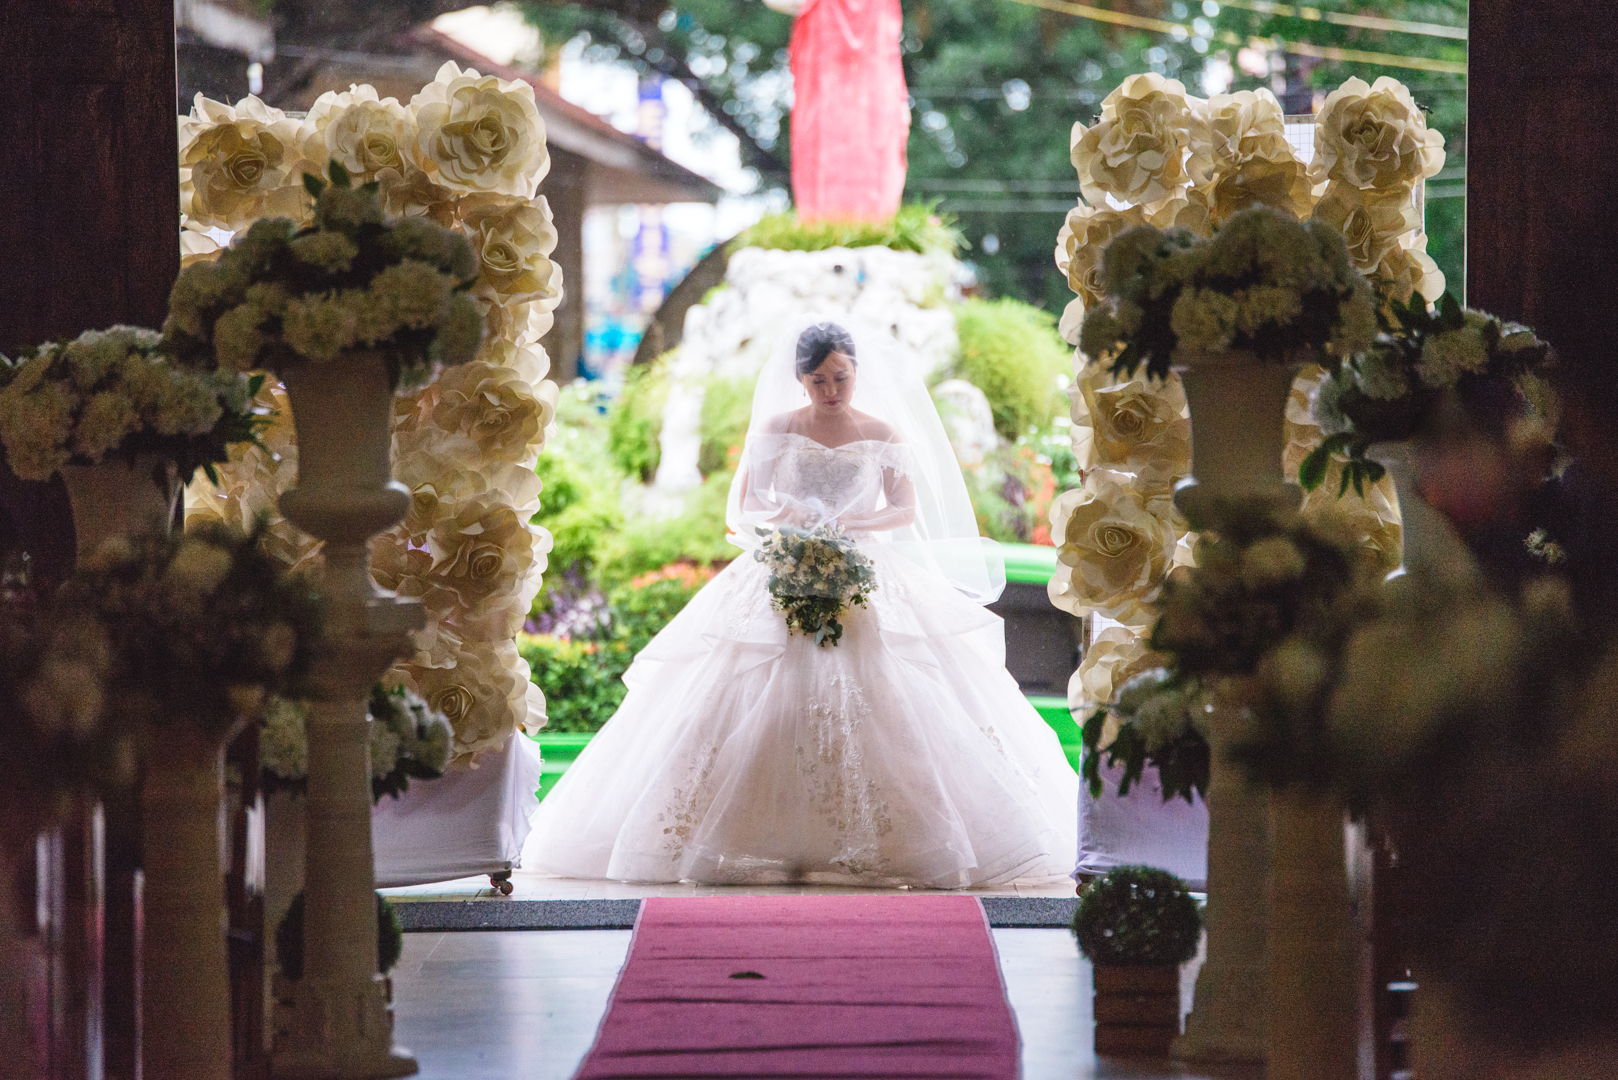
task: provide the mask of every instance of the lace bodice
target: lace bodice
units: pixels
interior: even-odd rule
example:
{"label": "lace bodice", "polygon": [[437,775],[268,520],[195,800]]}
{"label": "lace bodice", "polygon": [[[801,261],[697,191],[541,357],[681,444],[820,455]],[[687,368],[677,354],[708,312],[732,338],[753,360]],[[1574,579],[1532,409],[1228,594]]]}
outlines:
{"label": "lace bodice", "polygon": [[907,450],[902,443],[874,440],[860,440],[833,447],[827,447],[806,436],[788,433],[761,437],[774,456],[773,487],[779,496],[806,504],[822,506],[834,514],[862,513],[877,509],[884,494],[884,469],[903,477],[909,470]]}

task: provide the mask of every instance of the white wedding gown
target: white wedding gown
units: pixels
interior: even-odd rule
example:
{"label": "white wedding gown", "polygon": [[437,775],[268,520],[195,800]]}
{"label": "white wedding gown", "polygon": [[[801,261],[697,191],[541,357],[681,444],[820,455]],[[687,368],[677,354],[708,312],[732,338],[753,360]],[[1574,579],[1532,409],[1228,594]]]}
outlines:
{"label": "white wedding gown", "polygon": [[[840,645],[822,647],[788,629],[766,590],[767,569],[746,552],[710,581],[635,660],[624,679],[630,690],[621,706],[540,805],[525,856],[526,867],[570,877],[647,882],[963,887],[1069,874],[1075,866],[1078,781],[1055,736],[1005,670],[1002,621],[877,537],[856,538],[875,563],[877,586],[867,607],[847,610]],[[883,468],[904,471],[904,445],[866,440],[831,449],[796,434],[783,437],[774,483],[801,498],[836,505],[838,493],[881,489],[871,481]]]}

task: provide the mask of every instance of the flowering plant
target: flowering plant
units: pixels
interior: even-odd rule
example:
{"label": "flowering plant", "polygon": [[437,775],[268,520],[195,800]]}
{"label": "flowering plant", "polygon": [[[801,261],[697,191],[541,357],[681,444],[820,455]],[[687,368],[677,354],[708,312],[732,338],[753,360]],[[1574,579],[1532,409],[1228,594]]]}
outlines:
{"label": "flowering plant", "polygon": [[[367,726],[373,803],[390,794],[396,798],[408,789],[410,779],[433,779],[443,775],[451,750],[454,731],[445,716],[431,709],[425,700],[407,688],[377,683],[371,691]],[[307,705],[300,701],[278,697],[270,699],[263,713],[260,740],[260,761],[266,787],[302,792],[307,784],[308,751],[306,721]]]}
{"label": "flowering plant", "polygon": [[1108,768],[1123,763],[1124,772],[1119,782],[1119,795],[1124,797],[1149,765],[1157,770],[1165,802],[1177,795],[1192,803],[1194,794],[1206,798],[1210,766],[1208,693],[1198,678],[1160,668],[1144,673],[1125,684],[1115,704],[1094,711],[1081,726],[1084,755],[1080,772],[1093,798],[1101,796],[1103,785],[1100,771],[1103,757]]}
{"label": "flowering plant", "polygon": [[1106,302],[1085,312],[1079,340],[1084,352],[1116,373],[1132,374],[1143,365],[1156,379],[1166,377],[1171,365],[1236,350],[1248,351],[1267,362],[1284,362],[1322,351],[1342,358],[1368,347],[1376,329],[1376,299],[1368,283],[1351,265],[1341,235],[1315,222],[1300,223],[1289,215],[1258,206],[1236,214],[1206,242],[1179,228],[1165,232],[1146,225],[1126,232],[1105,250],[1102,273]]}
{"label": "flowering plant", "polygon": [[406,219],[387,225],[374,184],[353,189],[346,169],[335,160],[330,164],[331,184],[305,173],[305,186],[315,198],[314,225],[300,230],[291,219],[259,220],[215,261],[187,266],[174,283],[164,345],[181,361],[198,366],[210,360],[227,370],[267,369],[278,373],[304,363],[326,364],[355,349],[378,349],[386,355],[393,385],[425,383],[435,366],[465,363],[475,356],[482,337],[482,318],[468,293],[477,277],[477,262],[461,235],[425,220]]}
{"label": "flowering plant", "polygon": [[315,592],[260,550],[258,531],[247,534],[210,522],[181,537],[150,533],[110,539],[91,555],[62,589],[62,611],[95,619],[104,628],[111,654],[108,683],[122,711],[161,728],[181,721],[215,734],[258,712],[268,694],[295,694],[305,679],[322,621]]}
{"label": "flowering plant", "polygon": [[1512,399],[1531,412],[1546,394],[1538,375],[1552,363],[1552,349],[1528,328],[1463,306],[1448,293],[1433,312],[1423,302],[1390,300],[1379,313],[1380,331],[1367,350],[1339,362],[1315,395],[1314,413],[1328,438],[1300,464],[1299,483],[1310,492],[1322,484],[1332,454],[1348,454],[1338,493],[1381,478],[1383,467],[1365,455],[1373,442],[1409,439],[1430,424],[1433,411],[1444,394],[1453,391],[1465,403],[1487,407],[1498,398]]}
{"label": "flowering plant", "polygon": [[769,569],[768,589],[772,598],[772,606],[785,614],[788,629],[812,636],[817,646],[837,645],[844,629],[837,619],[851,604],[863,606],[876,586],[873,562],[846,538],[841,527],[834,524],[805,529],[788,526],[775,530],[757,529],[764,542],[753,555]]}
{"label": "flowering plant", "polygon": [[200,467],[216,483],[215,463],[226,461],[232,443],[255,443],[267,419],[252,403],[263,379],[236,373],[190,370],[170,360],[158,350],[160,334],[134,327],[116,326],[104,331],[86,331],[74,340],[42,344],[32,356],[12,361],[0,355],[0,436],[10,468],[22,479],[44,481],[66,464],[98,464],[110,453],[131,460],[141,453],[175,462],[182,484]]}

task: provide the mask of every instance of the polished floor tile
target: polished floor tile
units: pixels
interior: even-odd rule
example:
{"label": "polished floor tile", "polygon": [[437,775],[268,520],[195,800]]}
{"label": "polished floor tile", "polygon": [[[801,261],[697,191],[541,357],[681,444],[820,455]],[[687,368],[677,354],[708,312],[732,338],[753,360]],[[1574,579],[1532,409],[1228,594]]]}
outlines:
{"label": "polished floor tile", "polygon": [[[630,931],[518,931],[406,934],[403,957],[393,974],[397,1041],[417,1054],[423,1080],[567,1080],[588,1050],[629,947]],[[1067,930],[997,929],[993,934],[1006,987],[1023,1041],[1023,1080],[1256,1080],[1263,1071],[1200,1071],[1165,1062],[1097,1059],[1092,1050],[1090,969]],[[1182,986],[1183,1007],[1188,1007],[1196,962],[1186,965]]]}

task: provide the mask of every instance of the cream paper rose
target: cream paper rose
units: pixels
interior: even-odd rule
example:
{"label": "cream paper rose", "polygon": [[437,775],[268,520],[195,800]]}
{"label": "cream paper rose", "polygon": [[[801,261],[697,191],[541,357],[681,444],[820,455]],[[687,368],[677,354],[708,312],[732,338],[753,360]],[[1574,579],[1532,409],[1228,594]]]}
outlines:
{"label": "cream paper rose", "polygon": [[1405,188],[1387,192],[1368,191],[1340,182],[1332,182],[1314,209],[1312,218],[1340,233],[1344,238],[1353,267],[1363,274],[1375,276],[1384,263],[1403,243],[1412,232],[1421,230],[1421,220],[1410,194]]}
{"label": "cream paper rose", "polygon": [[1284,114],[1278,102],[1267,89],[1212,96],[1197,112],[1189,167],[1202,203],[1214,224],[1223,222],[1237,212],[1253,205],[1266,205],[1302,218],[1307,217],[1314,199],[1306,165],[1298,160],[1285,134]]}
{"label": "cream paper rose", "polygon": [[1186,165],[1193,126],[1192,104],[1182,83],[1153,73],[1130,76],[1103,101],[1101,119],[1090,129],[1076,123],[1071,134],[1071,160],[1077,171],[1085,199],[1096,207],[1108,206],[1108,196],[1118,203],[1148,208],[1167,200],[1190,183]]}
{"label": "cream paper rose", "polygon": [[1143,368],[1129,377],[1115,376],[1096,366],[1086,367],[1069,391],[1072,402],[1070,440],[1080,470],[1099,468],[1134,473],[1136,487],[1144,491],[1165,492],[1190,471],[1191,454],[1189,410],[1179,376],[1173,373],[1162,383],[1149,379]]}
{"label": "cream paper rose", "polygon": [[533,470],[511,462],[477,462],[454,452],[460,448],[419,425],[398,424],[395,431],[394,478],[410,492],[411,503],[401,527],[415,542],[424,544],[427,532],[458,503],[488,495],[496,495],[527,519],[538,511],[542,484]]}
{"label": "cream paper rose", "polygon": [[1434,176],[1442,169],[1445,158],[1443,134],[1428,128],[1422,110],[1415,103],[1405,85],[1385,75],[1369,86],[1361,79],[1351,78],[1328,96],[1316,117],[1315,154],[1310,166],[1310,179],[1317,187],[1329,181],[1339,181],[1358,188],[1386,192],[1413,187],[1417,181]]}
{"label": "cream paper rose", "polygon": [[299,122],[250,95],[233,107],[198,94],[190,117],[180,120],[180,150],[182,214],[202,226],[238,232],[260,218],[285,217],[302,222],[312,217],[312,201],[302,185],[302,171],[321,171],[303,159],[299,146]]}
{"label": "cream paper rose", "polygon": [[550,544],[548,536],[496,497],[482,497],[454,505],[453,514],[442,517],[426,535],[426,551],[431,557],[419,595],[431,608],[453,620],[465,641],[509,638],[519,630],[538,589]]}
{"label": "cream paper rose", "polygon": [[1431,303],[1435,303],[1444,295],[1447,280],[1435,262],[1426,252],[1427,238],[1424,232],[1407,233],[1401,243],[1388,251],[1375,270],[1367,275],[1385,292],[1407,303],[1412,295],[1418,293]]}
{"label": "cream paper rose", "polygon": [[1055,258],[1057,267],[1067,278],[1069,286],[1086,307],[1102,303],[1106,293],[1099,279],[1103,251],[1120,234],[1128,229],[1145,223],[1145,217],[1136,209],[1121,211],[1080,206],[1070,210],[1058,236]]}
{"label": "cream paper rose", "polygon": [[545,199],[506,205],[483,203],[464,212],[462,226],[479,258],[479,274],[473,293],[502,305],[508,303],[559,304],[562,293],[562,274],[559,265],[548,258],[559,240]]}
{"label": "cream paper rose", "polygon": [[386,169],[401,175],[408,169],[407,156],[416,136],[414,117],[394,98],[379,99],[376,90],[368,84],[360,84],[343,93],[327,92],[315,100],[301,126],[299,136],[304,157],[323,166],[335,159],[359,182],[370,182]]}
{"label": "cream paper rose", "polygon": [[[554,324],[554,303],[522,302],[499,303],[484,297],[473,296],[485,321],[485,336],[477,358],[509,366],[519,363],[516,352],[524,349],[544,355],[538,343]],[[543,365],[548,370],[548,356]]]}
{"label": "cream paper rose", "polygon": [[382,203],[386,213],[396,217],[421,217],[447,228],[455,228],[458,222],[458,193],[436,183],[424,172],[410,164],[402,171],[390,168],[381,169],[376,176]]}
{"label": "cream paper rose", "polygon": [[544,724],[544,696],[532,684],[528,665],[519,655],[514,642],[507,641],[450,654],[443,665],[429,666],[422,662],[430,658],[420,654],[392,669],[383,680],[391,685],[401,685],[421,695],[435,711],[442,712],[455,731],[452,762],[464,763],[478,753],[501,748],[521,726],[534,731]]}
{"label": "cream paper rose", "polygon": [[418,130],[414,151],[417,165],[433,182],[460,193],[494,193],[529,198],[550,167],[543,122],[537,110],[531,85],[482,76],[474,69],[461,70],[452,60],[440,68],[435,79],[409,102]]}
{"label": "cream paper rose", "polygon": [[545,429],[554,415],[554,405],[536,396],[533,384],[511,369],[478,361],[446,370],[430,389],[431,411],[431,422],[439,431],[467,438],[476,450],[477,460],[531,464],[543,441]]}
{"label": "cream paper rose", "polygon": [[1167,498],[1151,499],[1131,486],[1099,473],[1087,479],[1083,487],[1060,494],[1051,507],[1052,536],[1058,547],[1058,569],[1050,591],[1055,604],[1075,614],[1098,614],[1111,619],[1134,614],[1140,605],[1157,597],[1172,559],[1180,530],[1172,516],[1172,505]]}
{"label": "cream paper rose", "polygon": [[1069,707],[1075,713],[1113,703],[1121,689],[1131,678],[1154,669],[1167,666],[1168,658],[1152,651],[1140,635],[1125,627],[1109,627],[1098,633],[1086,649],[1081,664],[1070,680],[1068,688]]}

